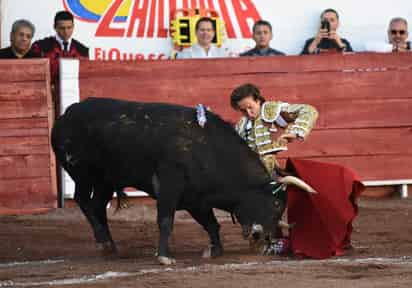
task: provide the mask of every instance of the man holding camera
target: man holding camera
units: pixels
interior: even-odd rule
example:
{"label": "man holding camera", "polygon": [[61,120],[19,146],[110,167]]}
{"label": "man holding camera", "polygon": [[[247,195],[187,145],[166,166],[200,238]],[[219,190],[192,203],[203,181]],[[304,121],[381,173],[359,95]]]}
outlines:
{"label": "man holding camera", "polygon": [[398,17],[396,18],[391,19],[388,30],[388,36],[389,42],[392,46],[392,51],[395,52],[404,52],[411,51],[411,45],[409,41],[407,41],[408,37],[408,25],[407,20],[403,18]]}
{"label": "man holding camera", "polygon": [[317,35],[313,38],[308,39],[305,43],[303,50],[300,54],[316,54],[328,52],[330,53],[337,52],[352,52],[353,50],[350,44],[346,39],[342,38],[337,34],[337,30],[339,25],[339,16],[336,10],[332,9],[327,9],[322,12],[321,17],[321,25]]}

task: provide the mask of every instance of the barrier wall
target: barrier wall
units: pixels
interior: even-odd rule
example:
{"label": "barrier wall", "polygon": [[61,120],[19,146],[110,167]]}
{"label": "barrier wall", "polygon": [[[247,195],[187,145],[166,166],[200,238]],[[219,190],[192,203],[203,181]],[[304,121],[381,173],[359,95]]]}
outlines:
{"label": "barrier wall", "polygon": [[351,167],[365,180],[412,179],[412,150],[408,149],[412,140],[412,53],[399,54],[367,54],[277,57],[261,58],[236,58],[207,60],[201,59],[195,60],[128,62],[80,62],[80,94],[81,100],[90,96],[118,98],[139,101],[155,101],[176,103],[192,106],[198,103],[203,103],[227,120],[234,122],[240,115],[232,111],[229,104],[229,95],[235,86],[248,82],[258,85],[267,99],[276,99],[291,103],[309,103],[318,108],[320,115],[316,128],[305,143],[292,143],[288,152],[280,155],[283,159],[288,156],[338,163]]}
{"label": "barrier wall", "polygon": [[55,167],[55,162],[51,152],[49,140],[49,133],[53,118],[50,87],[49,60],[0,60],[0,214],[12,214],[31,213],[57,207],[57,191]]}

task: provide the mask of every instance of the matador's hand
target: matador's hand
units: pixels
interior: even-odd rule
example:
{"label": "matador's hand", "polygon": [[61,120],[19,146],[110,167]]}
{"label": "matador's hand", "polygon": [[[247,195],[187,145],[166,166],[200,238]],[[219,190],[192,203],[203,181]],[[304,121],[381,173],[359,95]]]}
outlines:
{"label": "matador's hand", "polygon": [[294,141],[297,137],[297,135],[293,133],[289,133],[281,135],[278,139],[278,141],[281,145],[285,145],[285,146],[289,143]]}

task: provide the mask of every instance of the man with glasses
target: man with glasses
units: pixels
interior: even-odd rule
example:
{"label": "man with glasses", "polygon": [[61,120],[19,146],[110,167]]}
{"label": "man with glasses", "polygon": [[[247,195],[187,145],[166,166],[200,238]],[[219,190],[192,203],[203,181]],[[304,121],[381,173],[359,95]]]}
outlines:
{"label": "man with glasses", "polygon": [[392,51],[395,52],[404,52],[409,51],[411,50],[411,46],[409,41],[407,41],[408,37],[408,24],[406,19],[398,17],[391,19],[388,30],[388,36],[389,42],[392,46]]}

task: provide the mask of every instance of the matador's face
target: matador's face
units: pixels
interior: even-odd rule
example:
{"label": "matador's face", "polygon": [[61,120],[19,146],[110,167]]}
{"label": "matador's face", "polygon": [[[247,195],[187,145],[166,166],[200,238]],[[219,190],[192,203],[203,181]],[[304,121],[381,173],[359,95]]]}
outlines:
{"label": "matador's face", "polygon": [[244,98],[238,102],[238,108],[241,113],[249,119],[254,120],[258,118],[260,114],[261,106],[261,101],[257,99],[256,98],[255,100],[253,96],[249,96]]}

